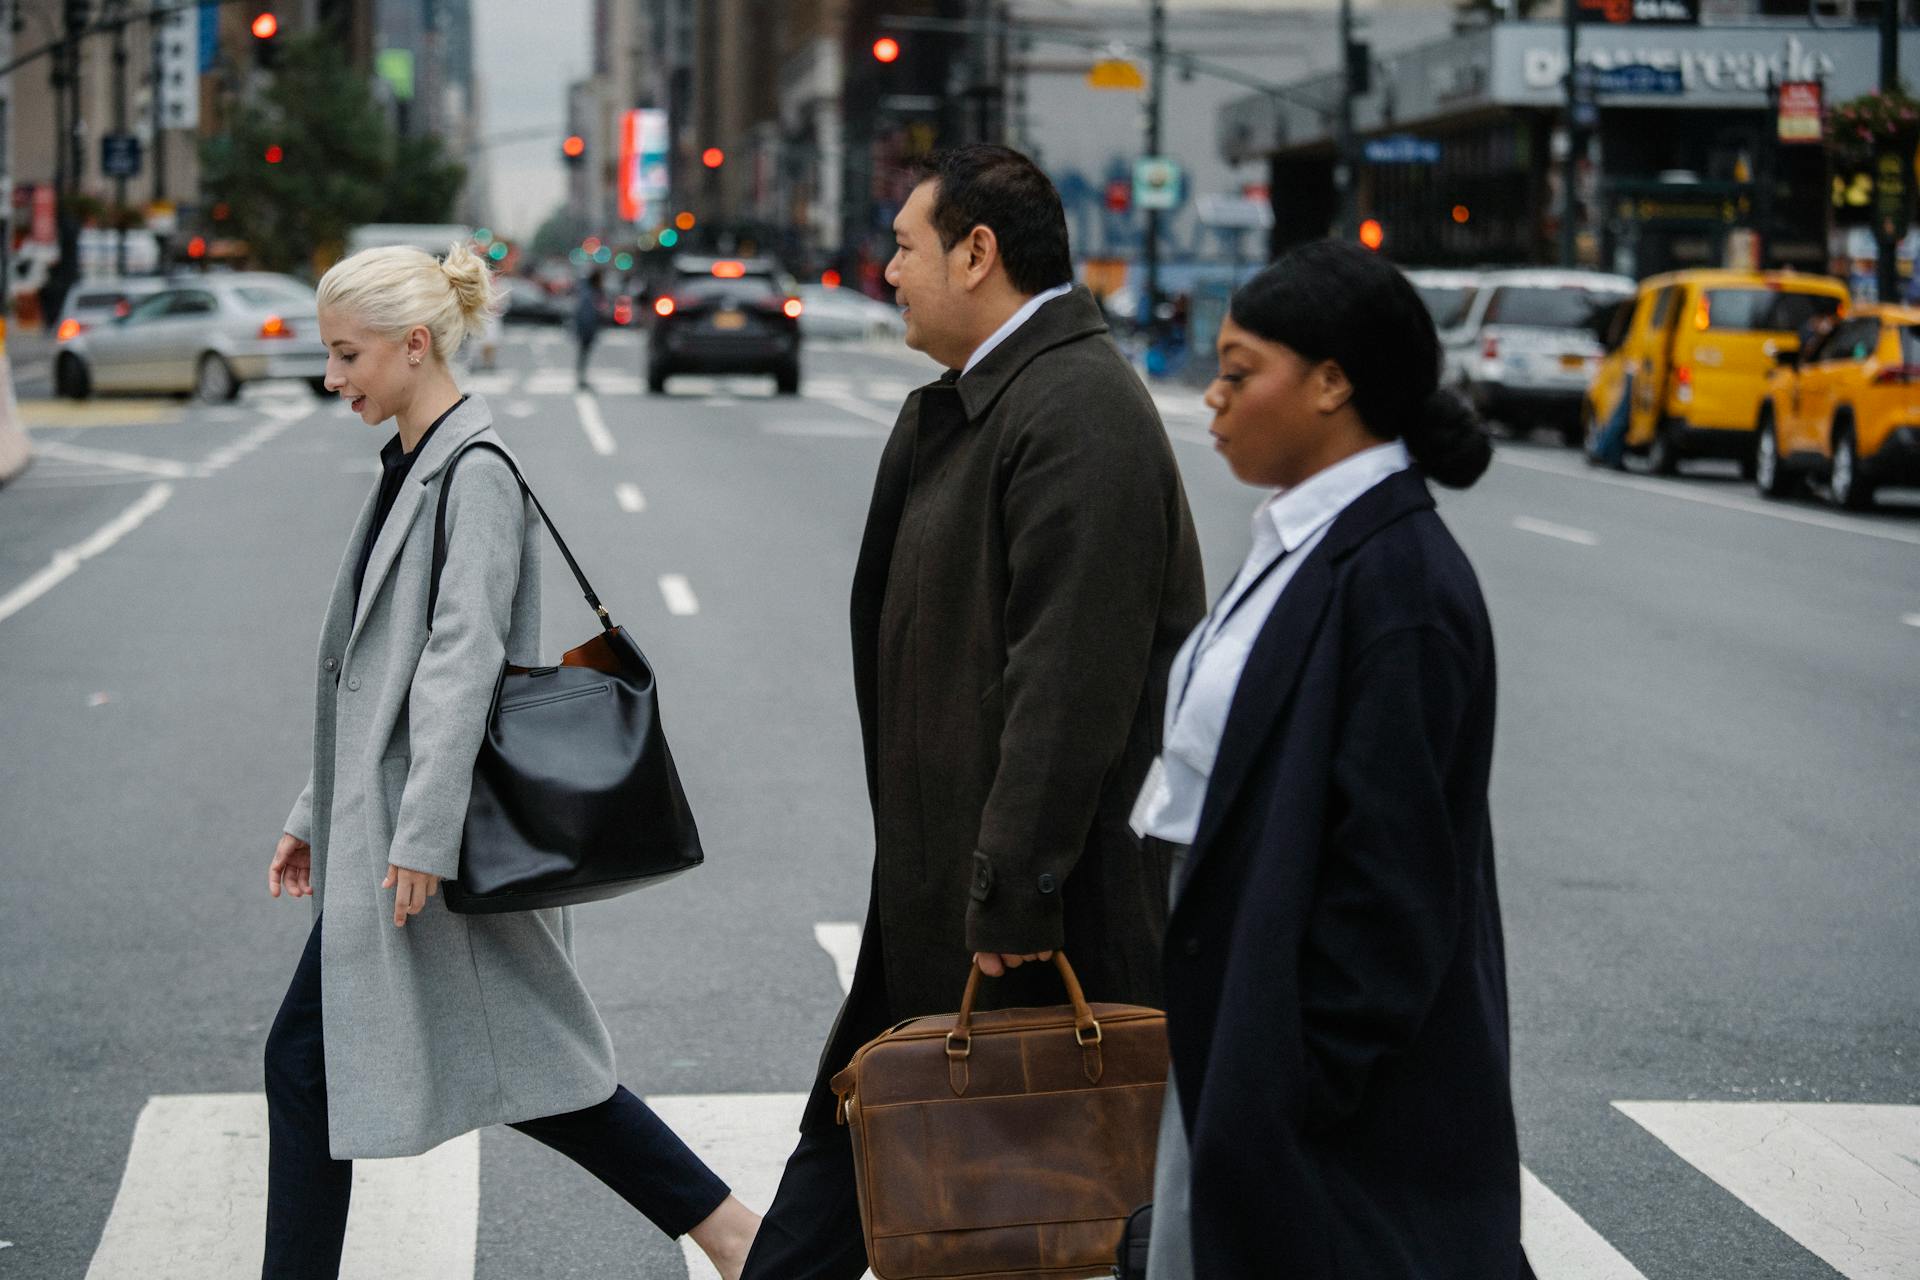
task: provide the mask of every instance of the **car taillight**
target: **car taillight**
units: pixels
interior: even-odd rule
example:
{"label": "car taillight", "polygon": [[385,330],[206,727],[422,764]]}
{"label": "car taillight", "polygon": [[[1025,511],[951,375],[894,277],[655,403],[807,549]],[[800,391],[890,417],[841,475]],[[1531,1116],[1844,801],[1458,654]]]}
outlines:
{"label": "car taillight", "polygon": [[711,269],[711,273],[714,277],[724,279],[739,279],[744,278],[746,271],[745,264],[738,261],[727,260],[714,263]]}
{"label": "car taillight", "polygon": [[657,316],[664,317],[672,315],[677,307],[672,297],[660,297],[653,306]]}
{"label": "car taillight", "polygon": [[85,326],[75,318],[69,318],[62,321],[57,330],[57,340],[63,342],[67,341],[77,336],[85,331]]}
{"label": "car taillight", "polygon": [[1872,380],[1875,385],[1906,384],[1920,379],[1920,365],[1902,365],[1883,366],[1875,375]]}
{"label": "car taillight", "polygon": [[789,298],[783,303],[782,311],[788,318],[797,319],[802,315],[804,307],[802,301],[797,298]]}
{"label": "car taillight", "polygon": [[1690,386],[1692,379],[1691,369],[1687,366],[1677,366],[1674,371],[1675,380],[1678,385],[1684,387]]}
{"label": "car taillight", "polygon": [[260,328],[259,336],[263,339],[281,339],[292,338],[294,334],[293,329],[281,318],[277,316],[269,316]]}
{"label": "car taillight", "polygon": [[1490,360],[1498,358],[1499,352],[1499,339],[1494,336],[1487,336],[1484,341],[1482,349],[1482,358]]}
{"label": "car taillight", "polygon": [[625,326],[631,322],[633,311],[631,300],[623,296],[616,300],[613,310],[613,317],[615,324]]}

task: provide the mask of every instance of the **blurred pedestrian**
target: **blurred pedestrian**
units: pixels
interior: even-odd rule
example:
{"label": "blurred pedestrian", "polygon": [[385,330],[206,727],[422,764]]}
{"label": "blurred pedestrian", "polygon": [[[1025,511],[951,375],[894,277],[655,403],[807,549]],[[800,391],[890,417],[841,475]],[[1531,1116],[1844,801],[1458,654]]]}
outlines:
{"label": "blurred pedestrian", "polygon": [[382,474],[357,523],[320,631],[313,766],[269,867],[269,892],[315,899],[309,938],[265,1047],[270,1139],[264,1280],[337,1276],[355,1159],[414,1155],[478,1127],[505,1122],[577,1161],[672,1236],[690,1232],[728,1280],[738,1275],[757,1220],[643,1102],[616,1083],[612,1043],[573,965],[571,915],[564,909],[456,916],[436,898],[440,881],[456,875],[473,768],[502,662],[538,663],[540,529],[506,460],[484,448],[465,458],[446,503],[444,573],[429,627],[428,596],[441,487],[454,456],[475,441],[502,447],[484,400],[460,395],[446,363],[496,305],[486,262],[467,245],[455,245],[443,263],[412,247],[367,250],[334,266],[318,286],[319,326],[328,351],[326,383],[367,425],[398,424],[381,452]]}
{"label": "blurred pedestrian", "polygon": [[1436,387],[1440,353],[1433,325],[1413,288],[1388,262],[1356,245],[1328,241],[1301,247],[1238,291],[1217,340],[1221,370],[1207,392],[1217,450],[1242,482],[1277,491],[1257,510],[1246,563],[1174,660],[1164,750],[1137,802],[1134,830],[1182,851],[1165,957],[1173,1086],[1164,1120],[1148,1274],[1156,1280],[1286,1277],[1290,1280],[1531,1280],[1520,1242],[1519,1166],[1509,1082],[1508,1011],[1487,791],[1494,730],[1495,663],[1489,623],[1473,569],[1436,513],[1428,481],[1465,488],[1488,466],[1492,446],[1465,403]]}
{"label": "blurred pedestrian", "polygon": [[1065,948],[1090,999],[1157,1005],[1168,864],[1142,852],[1124,825],[1128,808],[1156,749],[1168,662],[1204,606],[1197,542],[1174,457],[1150,397],[1110,339],[1092,295],[1074,283],[1064,214],[1056,190],[1030,159],[1003,147],[973,146],[932,158],[894,224],[897,248],[886,274],[905,310],[907,343],[948,369],[908,398],[881,461],[852,591],[854,673],[877,836],[871,895],[853,986],[829,1037],[794,1151],[745,1272],[762,1280],[852,1280],[867,1269],[848,1130],[836,1127],[829,1081],[865,1042],[904,1018],[954,1010],[975,961],[986,975],[981,1008],[1060,1004],[1064,994],[1050,965],[1020,966]]}
{"label": "blurred pedestrian", "polygon": [[604,322],[608,305],[602,282],[604,274],[596,268],[588,274],[577,287],[571,321],[571,326],[576,342],[576,376],[578,389],[590,390],[587,372],[592,347]]}

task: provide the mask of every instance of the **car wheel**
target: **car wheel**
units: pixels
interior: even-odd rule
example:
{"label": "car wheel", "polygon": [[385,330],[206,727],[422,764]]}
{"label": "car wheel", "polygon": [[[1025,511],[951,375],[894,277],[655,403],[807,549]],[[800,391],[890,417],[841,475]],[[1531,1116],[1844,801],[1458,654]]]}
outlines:
{"label": "car wheel", "polygon": [[330,397],[332,393],[327,389],[325,376],[308,378],[308,384],[315,395],[324,398]]}
{"label": "car wheel", "polygon": [[92,389],[90,374],[82,359],[68,351],[57,358],[55,369],[55,384],[57,393],[67,399],[84,400],[90,397]]}
{"label": "car wheel", "polygon": [[1673,430],[1670,424],[1663,422],[1657,425],[1647,455],[1649,469],[1652,474],[1670,477],[1678,472],[1679,452],[1673,437]]}
{"label": "car wheel", "polygon": [[1873,503],[1872,487],[1862,478],[1853,430],[1850,424],[1840,424],[1834,428],[1830,490],[1834,503],[1850,511],[1866,511]]}
{"label": "car wheel", "polygon": [[1757,427],[1752,476],[1760,495],[1778,499],[1791,496],[1793,489],[1792,479],[1779,454],[1777,430],[1771,407],[1763,407]]}
{"label": "car wheel", "polygon": [[777,390],[778,395],[789,396],[796,395],[800,392],[801,380],[800,370],[797,365],[783,367],[775,372]]}
{"label": "car wheel", "polygon": [[232,401],[239,393],[240,385],[226,361],[218,354],[209,352],[202,356],[197,367],[195,383],[195,397],[205,403],[218,403]]}

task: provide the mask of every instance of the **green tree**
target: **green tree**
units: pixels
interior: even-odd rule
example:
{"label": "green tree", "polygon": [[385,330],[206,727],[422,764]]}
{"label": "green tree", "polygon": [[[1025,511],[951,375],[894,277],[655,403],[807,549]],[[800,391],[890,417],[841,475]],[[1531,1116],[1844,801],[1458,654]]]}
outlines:
{"label": "green tree", "polygon": [[203,143],[203,175],[209,203],[226,203],[233,232],[248,242],[255,263],[270,270],[294,271],[339,257],[351,228],[370,221],[445,222],[466,178],[464,167],[447,159],[437,138],[397,140],[363,73],[356,70],[333,43],[317,34],[290,41],[269,88],[234,112],[228,133]]}
{"label": "green tree", "polygon": [[569,207],[563,204],[557,207],[539,226],[532,244],[532,253],[537,257],[562,257],[579,244],[585,233],[584,226],[570,214]]}

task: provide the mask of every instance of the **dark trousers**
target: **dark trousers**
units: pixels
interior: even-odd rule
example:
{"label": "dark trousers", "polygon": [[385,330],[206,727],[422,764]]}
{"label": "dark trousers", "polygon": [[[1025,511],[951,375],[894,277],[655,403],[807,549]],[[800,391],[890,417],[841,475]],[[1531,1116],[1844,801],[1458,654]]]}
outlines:
{"label": "dark trousers", "polygon": [[858,1280],[869,1267],[858,1206],[850,1133],[846,1128],[838,1127],[804,1133],[786,1166],[774,1202],[762,1220],[741,1280]]}
{"label": "dark trousers", "polygon": [[[317,919],[265,1046],[265,1078],[269,1115],[270,1155],[263,1280],[336,1280],[344,1240],[352,1178],[352,1161],[330,1158],[321,997],[321,927]],[[681,1236],[711,1215],[729,1195],[729,1188],[636,1096],[619,1086],[610,1099],[584,1110],[513,1124],[514,1128],[572,1159],[630,1203],[671,1238]]]}

